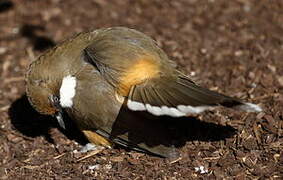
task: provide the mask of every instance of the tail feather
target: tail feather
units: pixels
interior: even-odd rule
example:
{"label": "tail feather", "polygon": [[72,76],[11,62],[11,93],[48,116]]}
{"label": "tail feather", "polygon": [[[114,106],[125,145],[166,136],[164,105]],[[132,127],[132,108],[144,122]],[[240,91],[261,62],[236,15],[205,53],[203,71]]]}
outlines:
{"label": "tail feather", "polygon": [[175,117],[185,116],[189,114],[195,114],[201,113],[204,111],[214,109],[215,107],[220,105],[226,107],[249,112],[259,112],[263,110],[260,107],[254,104],[250,103],[245,103],[238,99],[227,96],[201,87],[197,85],[190,80],[186,76],[181,75],[176,79],[167,79],[159,80],[161,79],[151,80],[144,84],[134,86],[131,90],[129,95],[127,104],[129,109],[136,111],[143,111],[145,110],[153,114],[158,116],[163,115],[167,115]]}
{"label": "tail feather", "polygon": [[255,104],[249,103],[242,103],[242,104],[235,106],[231,107],[234,109],[248,112],[261,112],[262,110],[262,108]]}

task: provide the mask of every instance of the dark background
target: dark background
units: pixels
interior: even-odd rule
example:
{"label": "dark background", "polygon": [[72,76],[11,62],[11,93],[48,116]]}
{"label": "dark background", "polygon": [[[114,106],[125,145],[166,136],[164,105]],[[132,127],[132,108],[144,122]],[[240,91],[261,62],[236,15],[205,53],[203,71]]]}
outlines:
{"label": "dark background", "polygon": [[[139,0],[110,1],[97,0],[0,0],[0,166],[0,179],[76,179],[180,179],[197,178],[201,179],[244,178],[264,178],[278,179],[282,178],[283,168],[283,113],[283,1],[277,0],[260,1],[254,0]],[[83,161],[77,160],[85,154],[73,153],[86,141],[71,127],[66,131],[60,129],[52,118],[38,115],[29,105],[24,94],[25,90],[24,75],[30,62],[41,53],[68,37],[82,31],[110,26],[125,26],[137,29],[153,37],[182,70],[202,86],[256,103],[265,109],[260,114],[237,112],[222,109],[199,116],[187,125],[192,137],[181,149],[184,158],[173,164],[164,159],[127,150],[122,148],[110,149]],[[195,167],[204,166],[208,173],[195,172]],[[95,165],[94,171],[89,167]]]}

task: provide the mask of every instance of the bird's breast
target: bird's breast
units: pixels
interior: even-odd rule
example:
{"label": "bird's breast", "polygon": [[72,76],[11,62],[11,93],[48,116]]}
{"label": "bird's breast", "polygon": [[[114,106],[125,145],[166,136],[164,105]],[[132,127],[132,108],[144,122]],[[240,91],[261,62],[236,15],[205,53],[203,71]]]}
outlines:
{"label": "bird's breast", "polygon": [[123,102],[118,99],[114,89],[104,78],[102,78],[98,71],[94,70],[92,66],[88,66],[74,76],[76,79],[75,94],[72,100],[73,105],[72,107],[72,111],[68,111],[75,117],[75,121],[80,125],[78,126],[83,126],[89,128],[97,128],[105,126],[112,126],[116,119],[118,115]]}

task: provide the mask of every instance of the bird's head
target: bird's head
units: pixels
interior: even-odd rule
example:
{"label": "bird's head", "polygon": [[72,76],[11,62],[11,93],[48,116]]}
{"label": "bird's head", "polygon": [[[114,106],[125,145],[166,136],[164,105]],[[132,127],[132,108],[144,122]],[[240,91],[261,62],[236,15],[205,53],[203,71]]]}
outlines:
{"label": "bird's head", "polygon": [[60,85],[62,80],[60,78],[56,78],[56,73],[53,74],[49,67],[45,65],[38,60],[31,64],[28,71],[26,75],[26,92],[28,99],[30,103],[34,108],[37,111],[41,114],[50,115],[56,117],[60,125],[64,128],[65,126],[62,119],[62,108],[60,104]]}
{"label": "bird's head", "polygon": [[55,113],[59,111],[59,107],[60,103],[58,95],[48,86],[50,82],[46,82],[46,80],[34,80],[28,79],[27,81],[27,85],[26,90],[27,96],[30,103],[34,108],[37,111],[41,114],[50,115],[54,115]]}

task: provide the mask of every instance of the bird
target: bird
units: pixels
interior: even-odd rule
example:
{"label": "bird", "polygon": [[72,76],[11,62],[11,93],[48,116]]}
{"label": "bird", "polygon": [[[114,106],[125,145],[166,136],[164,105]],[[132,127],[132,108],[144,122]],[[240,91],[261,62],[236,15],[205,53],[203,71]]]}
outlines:
{"label": "bird", "polygon": [[31,105],[40,113],[56,117],[60,126],[64,129],[66,123],[62,114],[66,113],[76,124],[90,142],[98,146],[111,147],[118,144],[137,151],[153,154],[162,157],[170,157],[179,156],[179,153],[171,142],[175,141],[168,125],[164,125],[166,118],[172,118],[171,122],[176,122],[180,118],[185,118],[191,115],[210,111],[220,106],[248,112],[259,112],[263,110],[260,106],[201,87],[180,71],[176,69],[176,65],[157,44],[155,40],[143,33],[126,27],[113,27],[92,30],[80,33],[60,43],[56,46],[48,50],[31,63],[26,74],[26,94]]}

